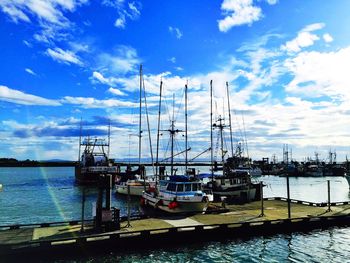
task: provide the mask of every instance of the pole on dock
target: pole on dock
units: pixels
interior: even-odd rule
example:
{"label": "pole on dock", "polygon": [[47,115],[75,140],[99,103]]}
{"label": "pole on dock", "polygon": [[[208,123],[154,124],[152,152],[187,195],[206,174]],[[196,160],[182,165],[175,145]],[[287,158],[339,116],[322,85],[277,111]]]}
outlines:
{"label": "pole on dock", "polygon": [[112,209],[111,208],[111,197],[112,181],[112,176],[111,174],[107,174],[106,177],[106,194],[105,192],[106,196],[106,207],[104,207],[108,210]]}
{"label": "pole on dock", "polygon": [[290,191],[289,180],[289,176],[288,173],[286,177],[287,181],[287,195],[288,211],[288,217],[290,220],[291,216],[291,208],[290,195]]}
{"label": "pole on dock", "polygon": [[82,199],[82,206],[81,221],[81,230],[79,231],[84,232],[84,222],[85,206],[85,197],[86,199],[85,192],[85,186],[83,186]]}
{"label": "pole on dock", "polygon": [[327,180],[327,184],[328,194],[328,207],[327,212],[331,212],[331,208],[330,195],[330,180]]}
{"label": "pole on dock", "polygon": [[127,188],[127,194],[128,192],[127,201],[127,223],[126,227],[131,227],[130,220],[130,185],[128,185]]}
{"label": "pole on dock", "polygon": [[264,213],[264,206],[263,191],[263,183],[261,180],[260,185],[260,190],[261,206],[261,214],[258,216],[261,217],[265,216]]}

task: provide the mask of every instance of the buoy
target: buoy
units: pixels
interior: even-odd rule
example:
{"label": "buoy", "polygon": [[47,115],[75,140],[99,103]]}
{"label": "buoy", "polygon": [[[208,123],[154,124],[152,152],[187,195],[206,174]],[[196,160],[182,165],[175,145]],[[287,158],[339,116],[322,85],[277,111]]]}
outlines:
{"label": "buoy", "polygon": [[0,192],[2,190],[3,186],[4,185],[0,184]]}

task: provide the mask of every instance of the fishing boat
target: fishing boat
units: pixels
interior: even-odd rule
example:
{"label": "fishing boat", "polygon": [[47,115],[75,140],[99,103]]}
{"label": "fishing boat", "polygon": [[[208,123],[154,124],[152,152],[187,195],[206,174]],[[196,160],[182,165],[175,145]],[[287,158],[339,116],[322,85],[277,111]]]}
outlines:
{"label": "fishing boat", "polygon": [[[142,114],[142,100],[144,99],[145,108],[147,114],[146,94],[144,85],[142,69],[142,65],[140,65],[139,76],[140,83],[139,90],[139,124],[138,139],[139,137],[138,144],[138,167],[134,172],[129,165],[124,173],[119,173],[115,180],[116,193],[121,194],[135,196],[142,196],[143,191],[149,188],[153,182],[146,177],[145,167],[141,163],[141,148],[142,144],[141,140],[143,131],[142,130],[142,120],[141,122]],[[152,147],[150,147],[151,151],[151,155],[153,156]],[[150,145],[152,145],[150,136],[149,134]],[[144,97],[142,97],[142,90],[144,94]],[[153,157],[152,162],[153,164]],[[148,121],[148,115],[147,118]]]}
{"label": "fishing boat", "polygon": [[[174,110],[169,130],[164,130],[170,133],[170,137],[171,153],[170,158],[171,168],[170,175],[168,178],[161,180],[157,180],[156,186],[148,189],[142,195],[141,203],[166,212],[175,214],[184,213],[196,213],[205,211],[208,206],[209,202],[213,200],[213,195],[209,193],[205,193],[203,190],[203,183],[193,175],[176,175],[176,171],[174,168],[174,143],[175,135],[182,131],[178,129],[175,129]],[[185,85],[185,103],[186,147],[185,151],[187,154],[187,85]],[[158,165],[158,152],[159,138],[160,106],[159,108],[157,144],[157,159],[156,164]],[[162,83],[161,81],[160,90],[160,97],[159,106],[161,105]],[[187,155],[186,153],[185,167],[186,172],[191,169],[187,169]],[[156,177],[159,178],[158,173],[158,166],[156,167]]]}
{"label": "fishing boat", "polygon": [[113,183],[116,175],[117,175],[118,171],[117,167],[113,166],[108,157],[109,149],[109,142],[106,142],[105,139],[97,138],[86,138],[82,142],[80,138],[79,149],[79,156],[82,148],[83,148],[82,154],[75,168],[75,179],[78,184],[96,184],[98,181],[101,174],[111,174]]}
{"label": "fishing boat", "polygon": [[145,176],[145,171],[144,166],[138,166],[140,167],[136,170],[131,170],[131,166],[128,166],[125,172],[126,173],[118,173],[118,174],[115,179],[115,183],[116,193],[124,195],[138,196],[142,196],[143,192],[147,189],[151,187],[151,183],[147,180],[145,180],[141,179]]}
{"label": "fishing boat", "polygon": [[188,176],[180,175],[175,176],[170,176],[168,180],[160,180],[156,188],[152,188],[145,191],[142,197],[141,201],[144,205],[148,205],[153,207],[169,213],[192,213],[203,212],[207,208],[210,201],[213,201],[213,196],[204,192],[202,186],[203,188],[201,181],[195,179]]}
{"label": "fishing boat", "polygon": [[317,164],[311,164],[307,166],[306,167],[305,172],[305,176],[308,177],[322,177],[323,175],[323,171],[322,167]]}
{"label": "fishing boat", "polygon": [[345,177],[348,183],[350,189],[350,175],[346,174],[348,175],[345,175]]}
{"label": "fishing boat", "polygon": [[[206,185],[206,189],[211,189],[216,199],[228,198],[231,201],[251,201],[256,199],[259,194],[258,189],[260,189],[260,183],[252,183],[250,171],[251,171],[251,166],[245,166],[245,170],[241,168],[242,160],[249,161],[249,158],[243,158],[240,143],[238,146],[238,152],[233,150],[232,130],[229,98],[228,83],[226,83],[228,101],[229,123],[230,130],[231,148],[232,157],[225,158],[225,156],[228,151],[224,149],[224,138],[223,131],[226,126],[224,122],[224,118],[220,116],[213,125],[212,110],[212,81],[211,84],[211,133],[211,160],[212,166],[211,173],[211,180]],[[215,174],[213,166],[213,129],[218,129],[220,141],[221,163],[222,170],[221,174]]]}

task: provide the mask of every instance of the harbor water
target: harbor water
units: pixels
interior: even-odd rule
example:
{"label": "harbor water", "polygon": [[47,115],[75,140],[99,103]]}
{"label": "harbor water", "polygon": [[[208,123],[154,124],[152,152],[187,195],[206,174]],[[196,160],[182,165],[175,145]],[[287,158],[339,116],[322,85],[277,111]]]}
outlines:
{"label": "harbor water", "polygon": [[[325,230],[317,230],[305,233],[298,233],[241,239],[228,240],[221,242],[210,242],[144,251],[133,251],[103,255],[97,255],[90,258],[72,259],[63,260],[70,262],[205,262],[346,262],[350,256],[350,228],[333,228]],[[83,188],[74,183],[74,167],[41,167],[39,168],[0,168],[0,184],[4,185],[0,193],[0,225],[35,223],[76,220],[81,220],[81,204]],[[331,188],[331,202],[350,201],[349,186],[345,178],[341,177],[302,177],[296,178],[291,176],[290,181],[291,198],[300,200],[316,202],[327,202],[327,180],[330,180]],[[264,197],[286,197],[286,178],[275,176],[261,176],[253,180],[265,182]],[[92,203],[96,201],[97,195],[97,190],[93,188],[86,188],[85,219],[92,219]],[[126,215],[127,207],[127,199],[123,196],[112,193],[112,206],[119,208],[122,215]],[[137,214],[141,213],[138,199],[131,199],[132,214]]]}

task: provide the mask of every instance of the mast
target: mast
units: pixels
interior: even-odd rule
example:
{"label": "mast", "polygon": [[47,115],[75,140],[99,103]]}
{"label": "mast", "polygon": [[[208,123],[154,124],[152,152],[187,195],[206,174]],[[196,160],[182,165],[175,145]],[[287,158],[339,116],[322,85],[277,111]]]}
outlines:
{"label": "mast", "polygon": [[142,135],[141,124],[142,106],[142,63],[140,66],[139,78],[140,82],[140,88],[139,93],[140,91],[139,102],[139,153],[138,160],[139,166],[140,168],[141,162],[141,139]]}
{"label": "mast", "polygon": [[222,165],[224,165],[224,154],[225,156],[224,149],[224,145],[223,134],[224,124],[221,122],[224,120],[220,115],[218,120],[219,122],[220,135],[221,145],[221,153]]}
{"label": "mast", "polygon": [[107,148],[108,146],[107,153],[107,158],[109,161],[110,149],[110,135],[111,123],[109,119],[108,134],[108,144]]}
{"label": "mast", "polygon": [[171,176],[173,176],[174,159],[174,137],[175,135],[174,116],[175,118],[174,114],[175,100],[175,94],[173,94],[173,114],[171,124],[171,128],[170,132],[171,136]]}
{"label": "mast", "polygon": [[146,110],[147,126],[148,130],[149,144],[151,156],[151,161],[153,170],[153,174],[155,172],[154,169],[154,161],[152,145],[151,135],[150,126],[148,111],[146,95],[146,92],[144,82],[144,78],[143,81],[143,86],[144,96],[145,112]]}
{"label": "mast", "polygon": [[228,82],[226,82],[227,93],[228,105],[229,118],[230,134],[231,151],[232,156],[233,158],[234,153],[233,148],[233,144],[232,127],[231,115],[230,102],[229,91]]}
{"label": "mast", "polygon": [[188,146],[188,121],[187,116],[188,118],[187,111],[187,98],[188,86],[186,83],[185,88],[185,150],[186,148],[185,155],[185,171],[187,174],[188,164],[188,150],[187,152]]}
{"label": "mast", "polygon": [[211,147],[210,145],[211,153],[211,172],[212,182],[214,179],[213,160],[213,94],[212,83],[212,79],[210,82],[210,133]]}
{"label": "mast", "polygon": [[161,107],[162,88],[162,85],[163,83],[161,79],[160,85],[159,102],[158,116],[158,120],[157,137],[157,141],[156,158],[156,181],[157,183],[158,171],[158,166],[159,150],[159,144],[160,128],[160,123]]}

